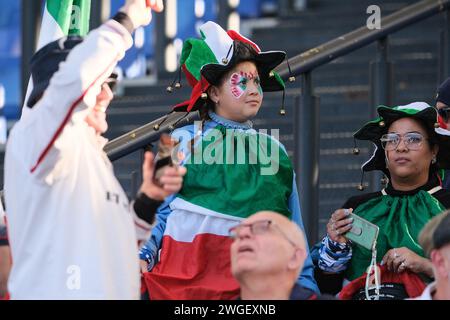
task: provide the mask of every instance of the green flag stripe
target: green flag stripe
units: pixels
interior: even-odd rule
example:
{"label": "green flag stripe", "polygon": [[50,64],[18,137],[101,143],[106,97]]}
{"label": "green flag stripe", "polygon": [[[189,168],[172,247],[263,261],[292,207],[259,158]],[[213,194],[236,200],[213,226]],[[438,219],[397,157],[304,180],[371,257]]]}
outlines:
{"label": "green flag stripe", "polygon": [[[68,34],[70,23],[70,16],[71,18],[73,0],[46,0],[46,7],[48,12],[54,19],[61,29],[64,34]],[[45,30],[42,31],[45,32]]]}
{"label": "green flag stripe", "polygon": [[83,36],[87,34],[89,30],[90,6],[92,1],[88,0],[47,0],[46,5],[47,10],[61,29],[62,33],[66,35],[79,35]]}
{"label": "green flag stripe", "polygon": [[[198,80],[200,79],[200,71],[202,67],[206,64],[211,63],[218,63],[218,62],[214,54],[207,44],[202,40],[192,38],[185,41],[183,46],[182,55],[180,60],[181,66],[185,63],[188,71]],[[191,55],[191,51],[194,52]]]}
{"label": "green flag stripe", "polygon": [[91,4],[91,0],[73,0],[71,24],[69,31],[69,35],[78,35],[82,36],[86,35],[89,31],[90,10]]}
{"label": "green flag stripe", "polygon": [[[271,137],[259,134],[257,139],[267,139],[266,148],[250,149],[249,137],[253,135],[236,131],[233,138],[235,151],[234,156],[234,164],[230,164],[229,157],[231,153],[226,151],[231,142],[225,138],[221,144],[207,134],[202,141],[202,148],[194,148],[194,154],[189,157],[186,165],[187,173],[184,179],[183,187],[179,194],[180,198],[218,213],[244,218],[258,211],[265,210],[276,211],[290,218],[291,213],[288,207],[288,201],[292,192],[293,170],[290,159],[277,142],[271,143]],[[239,142],[245,149],[245,161],[239,162],[238,158],[242,160],[237,154]],[[279,168],[273,174],[260,174],[271,165]],[[217,152],[221,153],[219,157],[223,159],[223,164],[210,162],[211,158],[218,159]],[[249,161],[256,158],[273,159],[273,163],[269,164],[265,161]],[[203,161],[197,162],[199,152],[203,154]],[[225,135],[225,129],[218,125],[219,130]],[[231,135],[227,131],[227,136]],[[262,145],[259,140],[258,145]]]}

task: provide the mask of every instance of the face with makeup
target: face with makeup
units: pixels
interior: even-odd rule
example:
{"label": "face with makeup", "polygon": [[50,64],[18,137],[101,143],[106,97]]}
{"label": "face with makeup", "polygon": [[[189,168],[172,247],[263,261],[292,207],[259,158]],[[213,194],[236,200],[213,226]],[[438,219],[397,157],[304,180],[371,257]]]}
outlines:
{"label": "face with makeup", "polygon": [[[393,133],[398,135],[402,138],[398,140],[398,145],[394,148],[389,148],[385,152],[387,166],[394,184],[399,181],[408,181],[411,183],[419,182],[424,183],[428,180],[429,169],[433,158],[437,156],[438,148],[437,144],[431,148],[428,135],[423,125],[413,118],[405,117],[393,122],[388,129],[388,134]],[[419,134],[422,138],[420,143],[414,143],[419,141],[411,140],[404,136],[410,133]]]}
{"label": "face with makeup", "polygon": [[253,117],[257,114],[261,105],[263,97],[263,92],[260,84],[260,80],[256,66],[253,62],[246,61],[238,64],[230,71],[223,76],[222,83],[218,86],[211,86],[209,93],[210,98],[216,105],[215,111],[218,115],[231,120],[239,122],[244,122]]}

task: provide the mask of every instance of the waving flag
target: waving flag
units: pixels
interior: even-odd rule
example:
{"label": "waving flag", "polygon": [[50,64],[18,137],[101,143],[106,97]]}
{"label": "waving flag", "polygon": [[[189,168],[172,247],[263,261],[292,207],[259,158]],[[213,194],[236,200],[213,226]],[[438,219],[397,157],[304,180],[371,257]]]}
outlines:
{"label": "waving flag", "polygon": [[[37,50],[49,43],[62,37],[69,35],[78,35],[83,36],[87,34],[89,30],[89,25],[91,0],[47,0],[45,4],[45,9],[43,15],[41,27],[38,41]],[[33,87],[31,79],[30,79],[27,90],[25,101],[27,101]]]}
{"label": "waving flag", "polygon": [[91,0],[47,0],[46,3],[42,21],[37,50],[49,43],[62,37],[68,35],[86,35],[89,30],[89,21]]}

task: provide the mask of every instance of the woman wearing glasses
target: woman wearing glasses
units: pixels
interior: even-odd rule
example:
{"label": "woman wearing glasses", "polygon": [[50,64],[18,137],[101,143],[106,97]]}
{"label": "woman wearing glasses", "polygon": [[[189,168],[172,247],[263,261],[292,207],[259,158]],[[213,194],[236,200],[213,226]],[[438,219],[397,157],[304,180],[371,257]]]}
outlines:
{"label": "woman wearing glasses", "polygon": [[318,265],[321,270],[322,279],[330,278],[324,274],[339,274],[347,280],[354,281],[341,292],[341,297],[353,298],[364,297],[365,274],[367,267],[371,264],[372,252],[348,240],[345,235],[353,226],[350,216],[351,212],[379,226],[379,233],[376,245],[376,261],[381,267],[381,286],[385,294],[379,298],[395,298],[399,299],[418,294],[424,286],[415,275],[419,275],[425,279],[433,277],[431,262],[424,257],[424,253],[418,242],[418,235],[423,226],[433,217],[450,206],[450,192],[442,188],[440,169],[449,168],[450,137],[445,135],[446,131],[438,127],[436,110],[425,103],[418,102],[407,105],[391,108],[383,106],[378,107],[379,118],[368,123],[353,135],[356,139],[372,141],[376,147],[374,154],[362,167],[362,171],[381,170],[388,178],[389,182],[384,190],[353,197],[347,200],[342,209],[337,210],[332,214],[327,226],[327,234],[322,240]]}

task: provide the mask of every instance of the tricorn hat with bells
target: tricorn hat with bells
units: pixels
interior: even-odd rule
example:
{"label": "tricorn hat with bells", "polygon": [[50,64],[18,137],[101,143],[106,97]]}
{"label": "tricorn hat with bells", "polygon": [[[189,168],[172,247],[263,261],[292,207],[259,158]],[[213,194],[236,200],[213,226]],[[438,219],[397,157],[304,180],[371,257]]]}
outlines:
{"label": "tricorn hat with bells", "polygon": [[423,102],[415,102],[404,106],[390,107],[381,105],[377,107],[379,117],[367,123],[354,134],[354,138],[360,140],[369,140],[376,146],[373,154],[369,160],[362,165],[362,171],[381,170],[386,176],[390,176],[388,169],[386,167],[385,156],[385,152],[382,147],[380,139],[383,134],[387,133],[388,129],[392,123],[402,118],[408,117],[418,120],[425,125],[428,132],[435,134],[433,138],[439,146],[439,150],[436,159],[436,164],[439,169],[450,169],[450,132],[439,127],[436,109]]}
{"label": "tricorn hat with bells", "polygon": [[[235,65],[233,62],[238,54],[243,43],[251,46],[256,53],[247,59],[252,61],[256,64],[261,82],[262,91],[280,91],[285,89],[284,81],[280,77],[273,69],[281,63],[286,57],[286,53],[282,51],[271,51],[263,52],[255,43],[233,30],[226,31],[211,20],[200,26],[201,39],[191,38],[187,39],[184,43],[181,55],[180,64],[182,69],[186,76],[189,83],[193,87],[190,99],[174,106],[174,111],[186,111],[188,112],[199,109],[204,103],[207,96],[206,92],[210,85],[217,85],[223,74],[231,70]],[[173,84],[168,87],[168,91],[172,91]],[[180,87],[179,79],[175,86]],[[292,76],[291,81],[295,80]]]}

